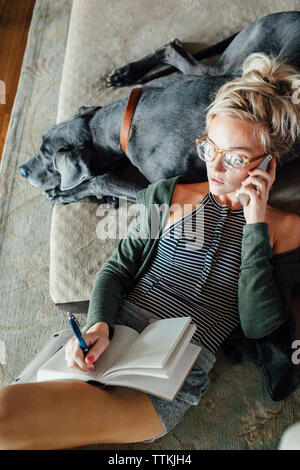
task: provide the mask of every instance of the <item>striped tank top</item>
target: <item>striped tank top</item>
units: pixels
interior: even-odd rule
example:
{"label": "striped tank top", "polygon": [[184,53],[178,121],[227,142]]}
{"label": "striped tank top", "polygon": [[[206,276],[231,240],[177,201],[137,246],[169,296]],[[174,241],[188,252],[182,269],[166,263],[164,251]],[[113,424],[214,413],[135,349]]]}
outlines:
{"label": "striped tank top", "polygon": [[162,319],[190,315],[197,328],[193,338],[199,341],[214,354],[221,344],[239,323],[238,304],[238,282],[241,259],[241,247],[243,231],[245,221],[243,209],[233,210],[224,205],[219,204],[210,191],[195,209],[176,222],[163,232],[158,241],[155,254],[146,270],[126,296],[127,300],[155,314]]}

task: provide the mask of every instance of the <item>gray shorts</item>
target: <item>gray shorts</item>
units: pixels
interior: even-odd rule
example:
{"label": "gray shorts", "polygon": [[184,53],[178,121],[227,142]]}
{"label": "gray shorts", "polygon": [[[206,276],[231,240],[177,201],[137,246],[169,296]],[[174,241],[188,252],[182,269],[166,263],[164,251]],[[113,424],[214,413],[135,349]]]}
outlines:
{"label": "gray shorts", "polygon": [[[142,442],[152,442],[168,433],[183,417],[184,415],[191,406],[195,406],[199,403],[200,399],[205,393],[208,387],[209,382],[208,375],[216,360],[216,356],[198,341],[192,339],[191,342],[199,345],[203,348],[182,387],[174,400],[170,401],[148,394],[153,404],[165,430],[163,434],[154,438]],[[155,315],[125,299],[123,299],[116,318],[115,324],[123,324],[133,328],[140,332],[154,319],[159,318]]]}

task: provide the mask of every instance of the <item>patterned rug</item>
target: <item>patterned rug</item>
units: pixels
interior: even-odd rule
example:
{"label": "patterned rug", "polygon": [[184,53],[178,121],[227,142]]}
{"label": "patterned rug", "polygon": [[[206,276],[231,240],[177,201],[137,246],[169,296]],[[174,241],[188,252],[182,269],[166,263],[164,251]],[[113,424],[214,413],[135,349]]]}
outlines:
{"label": "patterned rug", "polygon": [[52,207],[42,194],[41,190],[30,185],[17,172],[18,166],[35,154],[43,132],[56,123],[58,99],[69,20],[72,4],[72,0],[37,0],[34,10],[21,72],[18,89],[13,108],[0,168],[0,257],[1,261],[0,302],[0,322],[1,358],[0,376],[1,384],[9,384],[45,342],[51,332],[69,325],[62,313],[54,306],[49,294],[49,237],[51,222]]}
{"label": "patterned rug", "polygon": [[[18,90],[13,109],[0,169],[0,384],[9,384],[40,349],[52,333],[68,326],[66,315],[55,307],[49,295],[49,241],[52,207],[39,190],[29,185],[17,172],[18,167],[36,152],[43,132],[56,123],[58,98],[69,20],[72,4],[72,0],[37,0],[32,19]],[[252,364],[230,365],[220,352],[216,365],[210,375],[210,387],[198,406],[192,408],[171,433],[152,444],[102,445],[85,447],[92,449],[182,449],[242,450],[276,449],[283,431],[291,424],[300,419],[300,391],[298,390],[283,402],[275,403],[267,395],[264,379],[260,371]],[[300,3],[296,1],[256,1],[262,14],[296,8]],[[246,22],[247,11],[252,8],[246,0],[226,2],[226,14],[233,18],[242,17]],[[79,320],[83,325],[85,317],[79,315]]]}

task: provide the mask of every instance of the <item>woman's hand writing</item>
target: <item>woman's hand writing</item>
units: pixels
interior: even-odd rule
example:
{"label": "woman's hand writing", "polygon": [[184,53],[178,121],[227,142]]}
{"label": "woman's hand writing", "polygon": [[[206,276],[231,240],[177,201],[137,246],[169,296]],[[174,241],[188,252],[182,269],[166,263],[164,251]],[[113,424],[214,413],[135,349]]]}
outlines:
{"label": "woman's hand writing", "polygon": [[[250,197],[249,202],[244,207],[244,214],[247,224],[262,222],[264,222],[269,194],[272,185],[275,179],[276,169],[276,158],[273,157],[269,165],[268,171],[257,168],[249,171],[249,176],[242,181],[242,187],[239,189],[237,194],[244,193]],[[255,188],[251,187],[253,184]]]}
{"label": "woman's hand writing", "polygon": [[110,343],[109,338],[109,331],[108,324],[104,322],[97,322],[89,328],[83,337],[89,349],[88,353],[85,356],[80,346],[78,341],[75,336],[65,345],[65,356],[68,367],[73,368],[78,368],[81,370],[86,371],[93,370],[95,366],[93,364],[105,350],[106,350]]}

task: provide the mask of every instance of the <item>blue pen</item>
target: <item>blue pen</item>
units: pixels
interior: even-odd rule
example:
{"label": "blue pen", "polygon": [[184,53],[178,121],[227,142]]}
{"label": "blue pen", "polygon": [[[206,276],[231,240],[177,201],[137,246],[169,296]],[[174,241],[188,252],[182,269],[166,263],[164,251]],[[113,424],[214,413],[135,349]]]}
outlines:
{"label": "blue pen", "polygon": [[84,354],[86,354],[88,351],[89,350],[83,338],[80,330],[79,325],[76,319],[72,313],[68,312],[68,316],[70,323],[75,335],[77,338],[79,342],[81,348]]}

